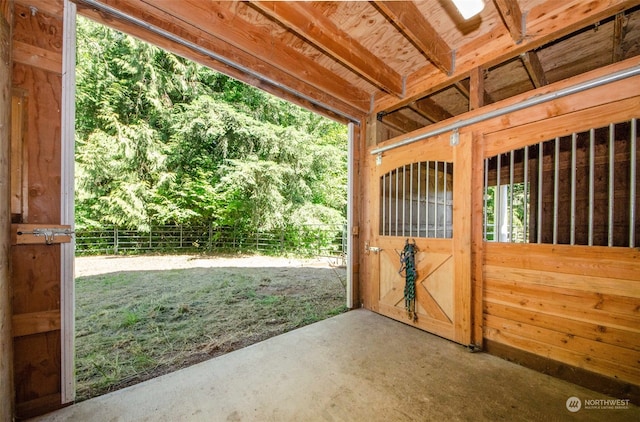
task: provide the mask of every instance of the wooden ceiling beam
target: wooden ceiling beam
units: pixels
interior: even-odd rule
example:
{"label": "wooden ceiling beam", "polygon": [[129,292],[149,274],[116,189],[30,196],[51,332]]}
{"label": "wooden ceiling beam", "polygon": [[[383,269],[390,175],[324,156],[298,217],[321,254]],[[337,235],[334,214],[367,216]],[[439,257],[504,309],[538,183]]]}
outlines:
{"label": "wooden ceiling beam", "polygon": [[311,43],[330,57],[386,92],[400,97],[403,93],[402,77],[381,59],[376,56],[348,34],[339,28],[330,20],[322,14],[322,10],[315,8],[311,2],[294,2],[250,1],[251,5],[267,16]]}
{"label": "wooden ceiling beam", "polygon": [[[444,74],[434,66],[426,66],[407,76],[405,97],[400,100],[378,92],[374,100],[373,113],[398,109],[420,98],[440,90],[462,79],[474,68],[480,66],[489,68],[518,56],[522,53],[534,49],[608,17],[612,16],[638,4],[639,0],[595,0],[588,2],[581,0],[568,0],[560,2],[556,0],[546,0],[527,13],[527,35],[520,44],[515,44],[510,37],[505,37],[503,28],[498,28],[474,39],[456,50],[456,65],[453,74],[449,76]],[[551,20],[549,16],[557,16]]]}
{"label": "wooden ceiling beam", "polygon": [[400,31],[404,37],[411,41],[416,48],[439,69],[443,72],[448,75],[452,73],[454,69],[454,62],[452,50],[434,28],[430,24],[412,1],[380,1],[378,0],[373,2],[378,8]]}
{"label": "wooden ceiling beam", "polygon": [[453,117],[453,115],[439,105],[432,99],[427,97],[416,101],[409,104],[409,108],[421,116],[435,123]]}
{"label": "wooden ceiling beam", "polygon": [[[370,109],[370,94],[328,70],[309,57],[299,52],[272,36],[271,29],[264,25],[256,25],[247,21],[240,15],[229,9],[231,2],[203,2],[195,0],[170,1],[156,2],[148,0],[99,0],[120,9],[123,4],[131,6],[133,14],[135,8],[144,9],[137,13],[142,15],[155,11],[164,13],[165,18],[179,27],[189,28],[190,33],[195,28],[208,39],[214,38],[222,41],[236,50],[254,58],[259,64],[250,68],[259,73],[266,68],[280,70],[280,74],[285,73],[324,93],[363,111]],[[228,54],[223,56],[233,59],[236,54]],[[215,34],[205,30],[215,30]]]}
{"label": "wooden ceiling beam", "polygon": [[517,43],[522,42],[524,36],[523,31],[523,16],[517,0],[494,0],[495,5],[500,14],[505,25],[509,31],[513,40]]}
{"label": "wooden ceiling beam", "polygon": [[538,55],[533,51],[523,53],[520,57],[529,76],[535,88],[538,88],[547,85],[548,83],[545,72],[543,68]]}

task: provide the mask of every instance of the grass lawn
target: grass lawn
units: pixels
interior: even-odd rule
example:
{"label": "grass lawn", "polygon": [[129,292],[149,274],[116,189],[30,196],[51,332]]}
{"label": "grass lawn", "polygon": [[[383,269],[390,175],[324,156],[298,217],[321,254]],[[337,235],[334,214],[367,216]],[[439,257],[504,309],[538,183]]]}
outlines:
{"label": "grass lawn", "polygon": [[[134,257],[125,262],[116,257],[107,272],[76,277],[76,361],[77,401],[83,400],[184,367],[326,318],[345,311],[345,269],[327,266],[304,266],[297,261],[290,266],[270,263],[271,258],[257,257],[259,264],[247,268],[228,260],[221,266],[144,270],[145,257]],[[160,263],[162,257],[153,257]]]}

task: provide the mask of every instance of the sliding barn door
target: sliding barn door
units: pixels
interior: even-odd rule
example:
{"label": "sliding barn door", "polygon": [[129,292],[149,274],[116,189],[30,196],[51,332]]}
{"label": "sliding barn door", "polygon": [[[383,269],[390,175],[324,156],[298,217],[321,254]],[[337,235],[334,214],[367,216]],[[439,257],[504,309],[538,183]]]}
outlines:
{"label": "sliding barn door", "polygon": [[[377,216],[373,230],[376,234],[367,247],[373,275],[375,310],[382,314],[462,344],[470,344],[470,216],[471,212],[470,187],[471,182],[470,155],[470,135],[463,136],[459,145],[451,147],[448,136],[428,140],[405,149],[388,151],[374,167],[371,192]],[[400,255],[407,242],[416,244],[415,265],[417,275],[415,282],[415,314],[408,313],[405,303],[405,273],[401,271]]]}

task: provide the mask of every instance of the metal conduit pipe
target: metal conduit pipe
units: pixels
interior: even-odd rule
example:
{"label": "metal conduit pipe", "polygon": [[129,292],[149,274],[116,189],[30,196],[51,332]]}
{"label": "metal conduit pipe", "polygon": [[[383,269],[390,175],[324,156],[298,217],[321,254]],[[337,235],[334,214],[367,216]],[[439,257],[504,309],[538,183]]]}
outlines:
{"label": "metal conduit pipe", "polygon": [[349,115],[344,112],[322,103],[317,100],[265,76],[258,73],[249,68],[228,59],[196,44],[140,19],[129,15],[103,3],[95,0],[80,0],[79,3],[89,6],[113,16],[131,23],[195,51],[251,76],[267,83],[305,100],[315,105],[345,118],[357,125],[360,125],[360,119]]}
{"label": "metal conduit pipe", "polygon": [[373,149],[370,154],[375,155],[431,137],[478,123],[547,102],[604,85],[615,82],[635,76],[640,75],[640,64],[614,73],[596,78],[553,92],[534,96],[520,102],[479,115],[457,121],[434,130],[407,138],[392,144]]}

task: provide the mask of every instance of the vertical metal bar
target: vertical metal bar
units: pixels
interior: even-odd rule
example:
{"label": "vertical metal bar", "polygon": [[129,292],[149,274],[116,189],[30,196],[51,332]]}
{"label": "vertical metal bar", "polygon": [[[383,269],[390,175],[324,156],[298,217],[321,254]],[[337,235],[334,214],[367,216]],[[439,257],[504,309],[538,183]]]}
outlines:
{"label": "vertical metal bar", "polygon": [[556,136],[555,140],[554,163],[554,194],[553,203],[553,244],[557,244],[558,230],[559,187],[559,165],[560,143],[560,138]]}
{"label": "vertical metal bar", "polygon": [[630,150],[630,190],[629,227],[629,246],[633,248],[635,245],[635,228],[636,206],[636,199],[637,187],[636,185],[637,179],[637,119],[633,118],[631,121]]}
{"label": "vertical metal bar", "polygon": [[484,221],[483,228],[483,239],[487,242],[488,226],[488,167],[489,159],[484,159],[484,190],[483,199],[484,205],[483,210],[484,208],[483,217]]}
{"label": "vertical metal bar", "polygon": [[418,163],[417,172],[417,185],[418,183],[417,189],[418,193],[417,198],[417,205],[418,203],[417,210],[417,236],[421,238],[420,231],[420,220],[421,198],[421,169],[422,163],[420,162]]}
{"label": "vertical metal bar", "polygon": [[405,220],[406,213],[406,165],[403,165],[403,175],[402,180],[403,178],[402,189],[402,234],[403,238],[405,235],[406,218]]}
{"label": "vertical metal bar", "polygon": [[529,202],[528,198],[529,190],[529,182],[528,178],[529,164],[529,145],[524,148],[524,164],[523,172],[524,170],[523,183],[524,183],[523,192],[524,197],[523,200],[523,242],[528,244],[528,228],[529,212],[528,208]]}
{"label": "vertical metal bar", "polygon": [[495,207],[494,212],[495,234],[495,240],[499,242],[502,241],[501,236],[501,212],[502,210],[500,186],[501,182],[501,154],[497,154],[496,179],[495,197],[494,204]]}
{"label": "vertical metal bar", "polygon": [[509,237],[508,241],[513,243],[514,239],[513,230],[514,210],[514,206],[513,204],[514,200],[514,196],[513,192],[514,188],[514,149],[510,153],[510,161],[509,178],[510,176],[509,185],[509,212],[510,210],[509,217]]}
{"label": "vertical metal bar", "polygon": [[382,179],[382,193],[381,197],[382,211],[382,222],[381,220],[382,231],[381,235],[385,236],[386,232],[385,230],[386,222],[386,206],[387,208],[386,199],[386,174],[383,174]]}
{"label": "vertical metal bar", "polygon": [[389,172],[389,192],[388,194],[389,198],[388,205],[389,203],[388,222],[388,231],[387,235],[391,237],[392,217],[392,176],[393,172]]}
{"label": "vertical metal bar", "polygon": [[542,214],[543,206],[542,202],[543,198],[543,190],[544,150],[544,144],[545,143],[541,142],[537,145],[539,146],[538,157],[538,178],[537,219],[537,242],[538,244],[542,243]]}
{"label": "vertical metal bar", "polygon": [[595,129],[591,128],[589,134],[589,197],[588,220],[588,245],[591,246],[593,245],[594,205],[594,193],[595,163]]}
{"label": "vertical metal bar", "polygon": [[576,155],[577,151],[577,133],[574,132],[572,135],[571,148],[571,193],[570,216],[570,244],[575,246],[576,212],[576,183],[577,159]]}
{"label": "vertical metal bar", "polygon": [[435,173],[434,178],[435,186],[434,195],[435,193],[434,206],[434,237],[437,238],[438,236],[437,230],[438,226],[438,197],[439,185],[440,177],[438,173],[439,169],[439,162],[435,160]]}
{"label": "vertical metal bar", "polygon": [[448,198],[447,177],[447,164],[446,160],[443,164],[443,171],[444,175],[443,180],[443,234],[442,238],[447,238],[447,202]]}
{"label": "vertical metal bar", "polygon": [[615,178],[614,170],[615,164],[615,124],[611,123],[609,126],[609,172],[608,195],[608,245],[609,247],[613,246],[614,239],[613,238],[614,222]]}
{"label": "vertical metal bar", "polygon": [[429,191],[430,187],[429,182],[430,184],[430,163],[428,160],[426,163],[426,170],[425,193],[425,205],[426,203],[425,210],[425,237],[429,238],[429,203],[430,193]]}
{"label": "vertical metal bar", "polygon": [[399,168],[396,169],[395,182],[396,193],[395,198],[395,229],[394,236],[398,235],[399,213]]}
{"label": "vertical metal bar", "polygon": [[409,236],[413,238],[413,183],[413,168],[414,164],[412,161],[410,168],[410,198],[409,219]]}

